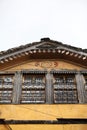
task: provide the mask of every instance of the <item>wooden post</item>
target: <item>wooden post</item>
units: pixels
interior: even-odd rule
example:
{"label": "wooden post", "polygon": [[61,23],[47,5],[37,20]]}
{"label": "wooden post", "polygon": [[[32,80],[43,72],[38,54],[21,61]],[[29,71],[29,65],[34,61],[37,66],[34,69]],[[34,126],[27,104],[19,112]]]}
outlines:
{"label": "wooden post", "polygon": [[83,75],[79,72],[76,74],[76,79],[77,87],[78,97],[79,103],[85,103],[85,96],[84,83]]}
{"label": "wooden post", "polygon": [[20,102],[21,95],[22,87],[22,76],[21,72],[16,72],[15,75],[14,83],[13,94],[13,98],[12,103],[15,104],[19,104]]}
{"label": "wooden post", "polygon": [[53,102],[53,95],[52,82],[52,74],[49,73],[49,71],[46,75],[46,103],[48,104],[52,104]]}
{"label": "wooden post", "polygon": [[87,105],[87,89],[85,85],[86,85],[85,82],[85,78],[83,74],[82,76],[84,83],[84,92],[85,102]]}

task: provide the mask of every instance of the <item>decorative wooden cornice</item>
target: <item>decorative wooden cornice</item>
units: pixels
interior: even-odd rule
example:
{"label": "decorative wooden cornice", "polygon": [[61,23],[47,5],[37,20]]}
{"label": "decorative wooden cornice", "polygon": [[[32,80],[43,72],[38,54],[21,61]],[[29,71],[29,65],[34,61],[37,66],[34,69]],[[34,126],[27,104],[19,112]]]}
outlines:
{"label": "decorative wooden cornice", "polygon": [[49,53],[57,55],[60,54],[62,56],[67,57],[65,58],[69,57],[70,58],[71,56],[71,60],[73,58],[77,60],[77,59],[82,61],[86,61],[87,59],[87,49],[84,49],[78,48],[64,44],[63,43],[52,40],[51,40],[48,38],[42,38],[40,42],[35,42],[31,44],[23,45],[25,46],[20,46],[16,48],[8,49],[10,50],[0,52],[0,63],[3,64],[7,62],[11,61],[24,56],[37,54],[44,53],[44,54],[47,53],[45,54]]}
{"label": "decorative wooden cornice", "polygon": [[33,70],[25,70],[21,71],[21,73],[28,74],[28,73],[31,74],[46,74],[48,72],[45,70],[37,70],[33,69],[35,70],[31,69]]}
{"label": "decorative wooden cornice", "polygon": [[76,70],[51,70],[50,73],[59,74],[75,74],[79,72]]}

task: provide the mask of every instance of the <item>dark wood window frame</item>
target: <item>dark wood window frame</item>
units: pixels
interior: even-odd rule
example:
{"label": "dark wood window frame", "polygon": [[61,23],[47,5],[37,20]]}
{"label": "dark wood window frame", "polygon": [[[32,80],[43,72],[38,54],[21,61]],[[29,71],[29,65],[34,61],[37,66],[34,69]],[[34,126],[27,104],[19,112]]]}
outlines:
{"label": "dark wood window frame", "polygon": [[87,70],[83,70],[80,72],[82,76],[83,89],[84,102],[85,103],[87,103]]}
{"label": "dark wood window frame", "polygon": [[78,103],[78,98],[77,87],[75,79],[75,75],[73,74],[55,74],[53,75],[54,79],[53,87],[54,91],[54,103],[56,104],[61,103],[65,103],[63,104],[67,103],[66,104],[72,103],[73,104]]}
{"label": "dark wood window frame", "polygon": [[39,73],[35,74],[34,72],[34,74],[28,73],[24,73],[23,75],[22,90],[20,103],[36,103],[34,104],[41,103],[46,103],[46,100],[45,95],[46,95],[45,91],[46,85],[45,78],[45,74],[41,74]]}
{"label": "dark wood window frame", "polygon": [[7,104],[12,103],[13,94],[14,80],[14,73],[8,73],[10,72],[6,73],[2,72],[0,74],[0,104]]}
{"label": "dark wood window frame", "polygon": [[[11,98],[10,102],[7,102],[7,103],[2,100],[0,103],[1,104],[20,104],[24,102],[21,102],[22,92],[23,80],[23,76],[24,74],[37,75],[44,75],[45,77],[45,102],[42,103],[47,104],[52,104],[56,103],[54,101],[54,89],[53,84],[54,84],[53,80],[53,76],[56,74],[62,75],[64,74],[68,75],[67,74],[73,75],[71,74],[74,74],[76,82],[77,87],[78,99],[78,103],[82,104],[87,103],[87,91],[85,85],[85,76],[87,76],[87,70],[83,71],[69,70],[55,70],[49,71],[43,70],[45,71],[37,70],[23,70],[25,71],[9,72],[0,72],[0,76],[9,75],[10,75],[14,76],[14,80],[13,85],[14,86],[11,91],[12,91]],[[32,105],[33,104],[35,103],[31,101]],[[0,91],[2,91],[2,88],[0,88]],[[71,102],[67,102],[65,103],[69,103]],[[41,102],[37,102],[40,103],[41,105]],[[29,101],[28,104],[30,104]],[[35,102],[36,104],[38,103],[36,102]],[[57,102],[56,104],[58,104]],[[37,82],[38,84],[38,81]],[[9,89],[10,91],[10,88]],[[62,102],[61,103],[62,105]]]}

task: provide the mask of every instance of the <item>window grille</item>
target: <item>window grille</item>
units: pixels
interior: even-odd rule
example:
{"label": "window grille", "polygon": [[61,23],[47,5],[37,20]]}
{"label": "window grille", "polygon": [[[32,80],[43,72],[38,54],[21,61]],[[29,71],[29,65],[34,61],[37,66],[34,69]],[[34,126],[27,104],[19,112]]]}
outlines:
{"label": "window grille", "polygon": [[1,75],[0,78],[0,103],[12,103],[12,95],[14,82],[13,75]]}
{"label": "window grille", "polygon": [[87,100],[87,74],[85,74],[84,77],[85,81],[84,79],[84,83],[85,93],[85,97]]}
{"label": "window grille", "polygon": [[59,75],[54,75],[54,82],[53,86],[54,90],[54,103],[78,103],[78,99],[77,92],[76,84],[74,75],[61,75],[57,74]]}
{"label": "window grille", "polygon": [[21,103],[45,103],[45,76],[44,75],[36,74],[35,75],[29,74],[25,74],[23,75],[22,90]]}
{"label": "window grille", "polygon": [[87,92],[87,76],[84,75],[85,81],[85,89]]}

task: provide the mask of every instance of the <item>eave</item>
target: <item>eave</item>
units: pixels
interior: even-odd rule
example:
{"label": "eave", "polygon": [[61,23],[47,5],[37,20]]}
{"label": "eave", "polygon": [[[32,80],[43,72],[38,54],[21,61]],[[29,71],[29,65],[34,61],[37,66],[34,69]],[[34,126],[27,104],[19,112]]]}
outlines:
{"label": "eave", "polygon": [[[53,41],[49,39],[43,39],[39,42],[36,42],[29,45],[30,44],[24,45],[26,46],[21,46],[15,49],[15,48],[10,49],[4,52],[1,52],[0,55],[0,64],[2,64],[13,61],[14,60],[25,56],[29,56],[29,58],[34,58],[32,59],[36,58],[35,59],[39,57],[39,56],[42,57],[40,56],[44,57],[44,55],[48,55],[46,56],[49,60],[49,58],[56,58],[71,61],[69,62],[74,62],[76,63],[84,66],[87,67],[87,53],[83,50],[80,48],[73,47],[68,45],[63,44],[60,42]],[[45,44],[45,46],[49,45],[48,47],[44,47]],[[53,57],[50,57],[51,56]]]}

